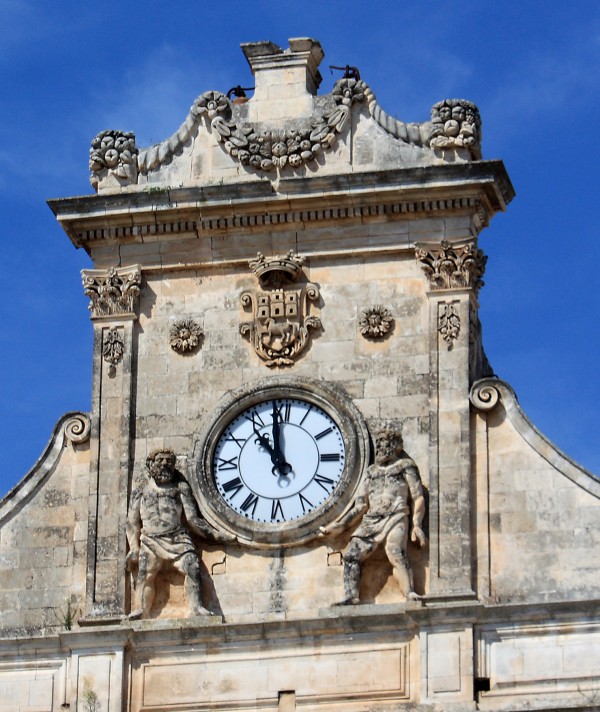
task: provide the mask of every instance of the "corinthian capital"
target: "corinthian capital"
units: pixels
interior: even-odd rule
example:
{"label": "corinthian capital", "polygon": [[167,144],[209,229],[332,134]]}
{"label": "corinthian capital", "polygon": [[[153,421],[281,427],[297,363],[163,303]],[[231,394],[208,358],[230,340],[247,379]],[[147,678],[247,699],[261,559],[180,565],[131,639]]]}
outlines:
{"label": "corinthian capital", "polygon": [[91,301],[89,307],[92,319],[106,317],[136,317],[136,308],[140,292],[141,274],[139,266],[134,266],[123,268],[111,268],[107,270],[82,270],[82,278],[84,291]]}
{"label": "corinthian capital", "polygon": [[442,290],[472,288],[476,294],[484,284],[482,277],[484,273],[487,259],[482,250],[471,244],[460,246],[453,246],[447,241],[442,241],[440,250],[428,250],[417,248],[415,254],[427,276],[432,290]]}

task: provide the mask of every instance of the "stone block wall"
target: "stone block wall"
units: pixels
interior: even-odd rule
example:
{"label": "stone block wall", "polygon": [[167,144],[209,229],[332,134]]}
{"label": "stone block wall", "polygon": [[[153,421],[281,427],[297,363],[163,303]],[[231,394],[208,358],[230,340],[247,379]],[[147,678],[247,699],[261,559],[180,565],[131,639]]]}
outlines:
{"label": "stone block wall", "polygon": [[87,520],[90,470],[88,442],[76,443],[69,439],[71,417],[65,416],[59,423],[47,450],[31,471],[0,503],[0,635],[20,631],[30,634],[50,629],[64,629],[70,617],[73,626],[81,612],[81,603],[85,588],[85,571],[87,556]]}

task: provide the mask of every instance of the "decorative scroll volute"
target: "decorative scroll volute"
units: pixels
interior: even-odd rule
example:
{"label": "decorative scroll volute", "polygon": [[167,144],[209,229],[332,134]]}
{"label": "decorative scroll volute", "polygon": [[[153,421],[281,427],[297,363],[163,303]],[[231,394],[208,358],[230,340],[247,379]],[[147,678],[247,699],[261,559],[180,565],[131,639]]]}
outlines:
{"label": "decorative scroll volute", "polygon": [[111,268],[107,270],[82,270],[82,278],[84,291],[91,301],[89,307],[92,319],[107,317],[117,317],[136,318],[136,309],[140,293],[141,277],[140,269],[138,265],[125,268]]}
{"label": "decorative scroll volute", "polygon": [[241,296],[242,306],[252,312],[252,321],[240,323],[240,333],[251,342],[256,353],[269,367],[292,365],[297,357],[305,350],[309,341],[309,329],[321,329],[320,319],[309,314],[311,303],[319,299],[319,291],[316,285],[309,283],[297,287],[292,285],[301,272],[302,258],[290,251],[287,256],[267,259],[259,252],[256,259],[248,264],[259,280],[262,290],[244,292]]}
{"label": "decorative scroll volute", "polygon": [[427,276],[431,287],[432,291],[470,288],[477,294],[479,290],[484,284],[482,277],[484,273],[487,259],[483,252],[474,245],[454,246],[448,241],[442,241],[440,250],[428,250],[417,248],[415,254]]}
{"label": "decorative scroll volute", "polygon": [[89,439],[91,430],[91,424],[90,415],[83,413],[75,413],[65,422],[64,429],[65,436],[72,444],[80,444],[87,441]]}
{"label": "decorative scroll volute", "polygon": [[470,403],[478,410],[483,411],[490,411],[494,409],[500,400],[500,394],[498,389],[492,384],[485,380],[474,383],[469,396]]}

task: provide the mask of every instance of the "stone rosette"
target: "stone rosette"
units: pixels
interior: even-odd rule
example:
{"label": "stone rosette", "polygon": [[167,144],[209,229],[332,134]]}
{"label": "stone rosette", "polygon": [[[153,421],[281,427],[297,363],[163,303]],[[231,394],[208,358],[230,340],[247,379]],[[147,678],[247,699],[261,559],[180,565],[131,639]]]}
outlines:
{"label": "stone rosette", "polygon": [[180,354],[190,353],[199,348],[204,332],[198,323],[193,318],[186,318],[175,321],[170,327],[169,334],[169,343],[171,348],[176,352]]}
{"label": "stone rosette", "polygon": [[390,331],[393,325],[394,320],[390,310],[382,305],[373,305],[375,306],[363,309],[358,322],[359,331],[365,338],[376,340],[384,338]]}

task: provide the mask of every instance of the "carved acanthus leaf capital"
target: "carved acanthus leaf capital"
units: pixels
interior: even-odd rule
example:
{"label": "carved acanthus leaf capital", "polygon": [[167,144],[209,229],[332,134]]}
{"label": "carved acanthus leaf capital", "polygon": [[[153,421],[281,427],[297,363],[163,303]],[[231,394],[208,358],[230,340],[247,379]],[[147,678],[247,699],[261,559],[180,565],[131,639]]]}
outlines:
{"label": "carved acanthus leaf capital", "polygon": [[482,277],[484,273],[487,259],[483,252],[474,245],[454,246],[447,241],[442,241],[440,250],[428,250],[417,248],[415,253],[429,279],[432,291],[471,288],[477,294],[479,290],[484,284]]}
{"label": "carved acanthus leaf capital", "polygon": [[92,319],[96,318],[117,316],[136,317],[135,312],[140,293],[141,273],[139,266],[125,268],[111,268],[107,270],[82,270],[82,276],[84,291],[91,301],[89,307]]}

